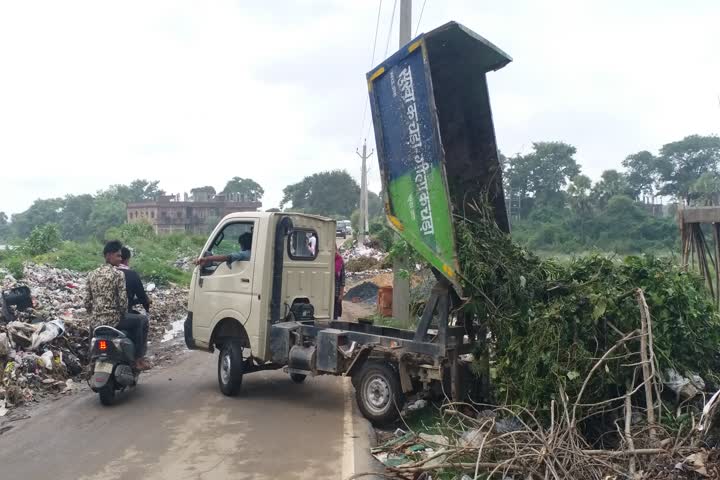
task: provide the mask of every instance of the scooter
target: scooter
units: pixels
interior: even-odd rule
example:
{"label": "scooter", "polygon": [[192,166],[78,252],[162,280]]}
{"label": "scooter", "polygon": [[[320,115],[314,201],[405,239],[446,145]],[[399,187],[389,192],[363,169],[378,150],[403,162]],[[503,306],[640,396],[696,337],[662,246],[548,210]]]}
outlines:
{"label": "scooter", "polygon": [[94,363],[93,373],[89,383],[92,390],[99,394],[100,403],[107,406],[114,403],[116,392],[124,390],[137,385],[140,371],[134,368],[134,360],[135,346],[133,341],[122,331],[109,326],[98,326],[94,331],[91,343],[90,354],[91,363]]}

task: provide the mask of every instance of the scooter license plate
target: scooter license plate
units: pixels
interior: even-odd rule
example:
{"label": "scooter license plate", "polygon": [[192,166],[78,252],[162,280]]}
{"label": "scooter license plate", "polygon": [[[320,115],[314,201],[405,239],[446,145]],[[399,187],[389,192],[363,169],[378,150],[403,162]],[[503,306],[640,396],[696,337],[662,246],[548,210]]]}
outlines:
{"label": "scooter license plate", "polygon": [[96,362],[94,370],[97,373],[101,373],[99,372],[111,374],[113,370],[113,365],[112,363],[104,362]]}

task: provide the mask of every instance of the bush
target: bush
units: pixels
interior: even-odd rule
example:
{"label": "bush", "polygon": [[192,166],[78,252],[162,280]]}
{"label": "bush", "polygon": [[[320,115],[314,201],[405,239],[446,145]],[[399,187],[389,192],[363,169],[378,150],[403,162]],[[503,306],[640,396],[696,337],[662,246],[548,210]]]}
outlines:
{"label": "bush", "polygon": [[141,222],[139,223],[127,223],[120,226],[108,229],[105,235],[105,240],[119,240],[125,243],[140,239],[152,239],[156,237],[153,227],[147,223]]}
{"label": "bush", "polygon": [[22,279],[24,276],[24,264],[22,259],[18,256],[12,256],[3,261],[4,265],[12,276],[16,279]]}
{"label": "bush", "polygon": [[85,243],[69,242],[63,242],[59,249],[53,252],[42,255],[34,258],[34,262],[52,265],[59,268],[63,268],[82,272],[86,272],[94,269],[100,266],[104,261],[102,254],[102,250],[103,246],[99,242],[94,241]]}
{"label": "bush", "polygon": [[61,245],[62,241],[59,228],[56,224],[46,224],[46,225],[35,227],[28,238],[22,246],[22,250],[27,254],[31,256],[40,255],[55,250]]}

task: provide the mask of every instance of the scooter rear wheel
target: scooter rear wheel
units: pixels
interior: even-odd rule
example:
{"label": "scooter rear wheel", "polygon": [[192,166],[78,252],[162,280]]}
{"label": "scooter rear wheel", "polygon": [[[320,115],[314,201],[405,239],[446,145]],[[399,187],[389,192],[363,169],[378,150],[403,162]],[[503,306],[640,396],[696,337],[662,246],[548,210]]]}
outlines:
{"label": "scooter rear wheel", "polygon": [[100,389],[98,391],[100,403],[105,406],[109,406],[113,404],[115,399],[115,390],[114,379],[109,379],[107,384]]}

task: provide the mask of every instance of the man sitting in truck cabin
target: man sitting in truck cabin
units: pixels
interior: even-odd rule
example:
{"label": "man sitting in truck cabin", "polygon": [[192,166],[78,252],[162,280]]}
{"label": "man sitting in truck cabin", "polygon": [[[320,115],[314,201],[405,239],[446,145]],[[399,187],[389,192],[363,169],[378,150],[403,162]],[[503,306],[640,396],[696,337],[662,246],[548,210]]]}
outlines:
{"label": "man sitting in truck cabin", "polygon": [[232,253],[228,255],[213,255],[201,257],[195,260],[194,264],[204,266],[210,263],[226,262],[230,268],[234,261],[245,261],[249,260],[251,256],[252,238],[252,233],[247,232],[240,235],[238,239],[238,242],[240,246],[240,251]]}

